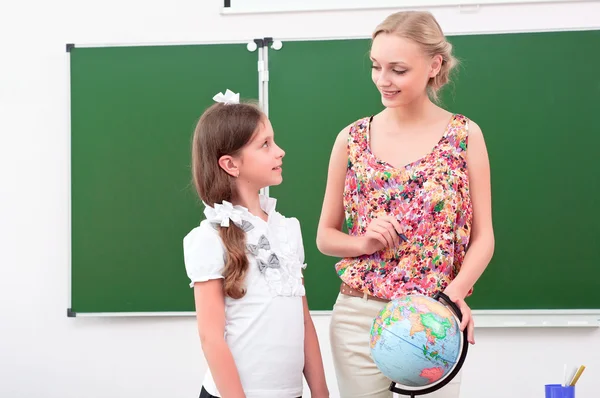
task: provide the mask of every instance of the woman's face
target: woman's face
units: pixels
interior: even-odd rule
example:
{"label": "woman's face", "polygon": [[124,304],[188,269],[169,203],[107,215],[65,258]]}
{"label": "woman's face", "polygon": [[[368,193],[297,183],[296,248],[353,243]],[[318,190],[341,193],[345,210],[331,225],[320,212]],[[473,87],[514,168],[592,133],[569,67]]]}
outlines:
{"label": "woman's face", "polygon": [[419,44],[411,40],[392,34],[381,33],[373,40],[370,55],[372,63],[372,79],[381,94],[383,105],[390,108],[406,105],[427,94],[427,85],[430,79],[438,73],[441,65],[441,56],[431,57],[423,51]]}

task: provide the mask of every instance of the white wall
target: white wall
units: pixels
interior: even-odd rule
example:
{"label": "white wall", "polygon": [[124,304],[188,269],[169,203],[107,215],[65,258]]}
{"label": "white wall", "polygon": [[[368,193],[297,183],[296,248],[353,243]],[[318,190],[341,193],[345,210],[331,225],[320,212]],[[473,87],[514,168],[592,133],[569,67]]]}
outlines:
{"label": "white wall", "polygon": [[[92,1],[57,0],[41,2],[5,2],[0,12],[0,243],[0,397],[89,398],[111,397],[178,398],[196,397],[205,366],[196,334],[194,318],[67,318],[69,261],[69,152],[68,59],[64,43],[137,43],[245,40],[265,36],[280,38],[366,36],[389,11],[309,13],[232,16],[220,16],[220,0],[114,0]],[[463,398],[542,397],[543,383],[559,381],[563,362],[589,365],[578,387],[578,397],[598,397],[600,358],[600,331],[596,329],[479,329],[463,375]],[[600,27],[600,2],[579,3],[487,6],[474,13],[459,13],[456,7],[433,9],[447,33],[544,30]],[[315,317],[323,349],[332,396],[337,397],[327,337],[328,317]]]}

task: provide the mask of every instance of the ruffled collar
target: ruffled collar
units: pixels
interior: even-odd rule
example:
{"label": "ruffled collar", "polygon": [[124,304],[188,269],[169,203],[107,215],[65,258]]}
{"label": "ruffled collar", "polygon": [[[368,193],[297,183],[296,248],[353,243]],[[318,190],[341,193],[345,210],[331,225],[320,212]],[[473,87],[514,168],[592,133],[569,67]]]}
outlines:
{"label": "ruffled collar", "polygon": [[259,195],[260,207],[261,205],[262,210],[270,216],[275,210],[276,206],[276,199],[274,198],[263,195]]}
{"label": "ruffled collar", "polygon": [[[208,221],[214,224],[218,224],[223,227],[228,227],[230,222],[230,221],[247,232],[249,230],[253,228],[251,221],[259,218],[250,213],[248,209],[239,205],[234,205],[227,201],[223,201],[221,204],[215,203],[214,207],[209,206],[208,204],[204,203],[205,208],[204,213]],[[264,195],[260,195],[259,200],[261,208],[270,217],[275,210],[276,206],[276,199]]]}

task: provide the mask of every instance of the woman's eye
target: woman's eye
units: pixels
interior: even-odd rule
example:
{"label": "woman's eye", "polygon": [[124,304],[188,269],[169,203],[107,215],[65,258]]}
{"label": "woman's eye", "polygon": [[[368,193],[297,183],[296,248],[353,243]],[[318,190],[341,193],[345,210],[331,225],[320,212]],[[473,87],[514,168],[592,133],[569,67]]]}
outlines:
{"label": "woman's eye", "polygon": [[408,71],[406,70],[394,70],[393,69],[394,73],[401,75],[406,73]]}

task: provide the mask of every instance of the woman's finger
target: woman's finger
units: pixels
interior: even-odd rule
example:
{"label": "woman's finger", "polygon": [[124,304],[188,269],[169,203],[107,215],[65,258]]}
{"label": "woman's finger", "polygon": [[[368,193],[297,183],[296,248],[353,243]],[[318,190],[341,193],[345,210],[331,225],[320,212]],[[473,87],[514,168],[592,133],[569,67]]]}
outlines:
{"label": "woman's finger", "polygon": [[395,219],[391,216],[385,216],[380,218],[381,222],[380,226],[381,225],[387,229],[395,245],[398,245],[400,241],[400,235],[394,225]]}
{"label": "woman's finger", "polygon": [[472,312],[470,308],[464,300],[460,298],[451,299],[458,307],[462,315],[462,319],[460,324],[460,328],[461,332],[467,329],[467,339],[470,344],[475,344],[474,337],[474,321],[472,317]]}
{"label": "woman's finger", "polygon": [[404,229],[400,224],[398,220],[394,217],[390,216],[390,222],[393,226],[395,230],[398,235],[403,234],[404,230]]}
{"label": "woman's finger", "polygon": [[475,344],[474,335],[474,321],[472,317],[473,316],[470,316],[470,320],[467,329],[467,334],[469,343],[474,344]]}
{"label": "woman's finger", "polygon": [[459,308],[462,315],[462,318],[460,326],[460,330],[463,332],[468,325],[471,315],[471,313],[470,309],[464,300],[459,298],[457,298],[453,300],[454,302]]}
{"label": "woman's finger", "polygon": [[463,309],[465,308],[461,308],[461,313],[462,311],[463,318],[461,322],[461,331],[464,331],[467,327],[469,323],[470,315]]}
{"label": "woman's finger", "polygon": [[389,232],[385,227],[380,225],[381,224],[377,224],[372,227],[373,231],[379,234],[385,238],[386,242],[386,246],[389,247],[393,246],[393,239]]}
{"label": "woman's finger", "polygon": [[387,222],[385,226],[388,232],[392,238],[393,240],[394,245],[396,246],[398,245],[400,241],[400,237],[395,228],[392,222]]}
{"label": "woman's finger", "polygon": [[387,244],[387,242],[385,238],[381,234],[376,232],[372,229],[371,230],[367,230],[366,235],[369,238],[374,239],[381,243],[383,246],[384,248]]}

